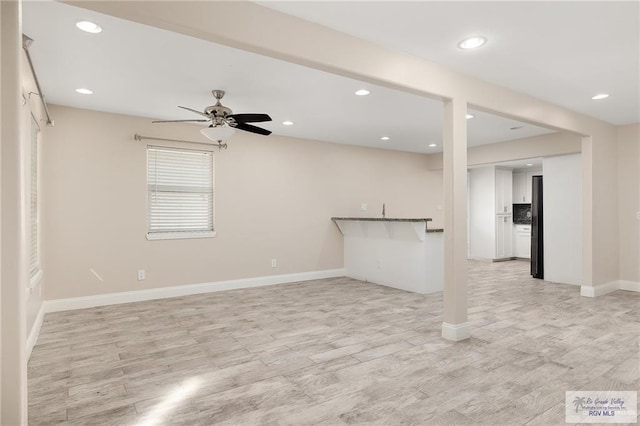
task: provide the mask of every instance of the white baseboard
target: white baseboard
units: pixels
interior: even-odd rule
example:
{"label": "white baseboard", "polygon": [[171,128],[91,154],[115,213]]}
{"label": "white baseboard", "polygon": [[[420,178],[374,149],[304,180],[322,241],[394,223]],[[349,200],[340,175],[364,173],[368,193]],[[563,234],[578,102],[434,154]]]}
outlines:
{"label": "white baseboard", "polygon": [[619,281],[620,287],[619,285],[620,290],[631,291],[636,292],[640,292],[640,282],[637,282],[625,280],[621,280]]}
{"label": "white baseboard", "polygon": [[636,282],[623,280],[618,280],[605,283],[594,286],[581,286],[580,291],[581,296],[588,297],[596,297],[610,293],[617,290],[622,290],[629,291],[640,292],[640,282]]}
{"label": "white baseboard", "polygon": [[486,263],[493,263],[493,259],[492,258],[474,257],[468,257],[467,261],[468,260],[471,260]]}
{"label": "white baseboard", "polygon": [[588,286],[582,285],[580,288],[580,292],[581,296],[588,297],[596,297],[604,295],[610,293],[619,289],[618,281],[614,281],[610,282],[592,286]]}
{"label": "white baseboard", "polygon": [[471,336],[469,323],[467,322],[460,324],[451,324],[444,322],[442,324],[442,337],[448,340],[455,341],[459,341],[467,339]]}
{"label": "white baseboard", "polygon": [[45,306],[46,302],[42,302],[39,310],[28,336],[26,344],[26,349],[27,361],[29,360],[33,349],[36,344],[41,328],[46,310]]}
{"label": "white baseboard", "polygon": [[269,276],[223,281],[167,287],[115,293],[73,298],[50,300],[43,303],[46,313],[82,309],[93,307],[135,302],[192,295],[228,290],[258,287],[280,284],[290,283],[346,276],[345,269],[328,270]]}

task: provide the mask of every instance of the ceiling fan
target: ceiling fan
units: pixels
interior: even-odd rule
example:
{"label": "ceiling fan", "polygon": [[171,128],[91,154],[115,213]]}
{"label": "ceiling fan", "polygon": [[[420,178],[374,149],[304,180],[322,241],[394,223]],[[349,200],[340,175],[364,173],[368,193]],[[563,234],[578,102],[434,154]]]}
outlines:
{"label": "ceiling fan", "polygon": [[257,113],[253,113],[233,114],[231,109],[221,104],[220,100],[224,97],[226,91],[220,90],[213,90],[212,93],[216,100],[216,104],[206,107],[202,112],[195,109],[182,106],[177,107],[196,113],[206,118],[204,119],[166,120],[161,120],[153,121],[153,123],[186,122],[205,122],[210,123],[208,127],[201,130],[201,133],[208,138],[220,144],[234,134],[235,129],[241,130],[262,135],[269,135],[273,132],[265,129],[248,123],[272,121],[271,117],[267,114]]}

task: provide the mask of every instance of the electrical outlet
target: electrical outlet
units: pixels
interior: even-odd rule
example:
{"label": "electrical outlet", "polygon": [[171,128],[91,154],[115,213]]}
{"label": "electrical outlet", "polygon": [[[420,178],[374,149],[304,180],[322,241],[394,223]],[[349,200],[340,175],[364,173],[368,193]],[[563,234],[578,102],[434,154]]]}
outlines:
{"label": "electrical outlet", "polygon": [[141,281],[146,279],[146,273],[144,269],[139,269],[137,273],[137,277],[138,281]]}
{"label": "electrical outlet", "polygon": [[640,220],[640,211],[638,211],[637,213],[636,211],[636,216],[637,220]]}
{"label": "electrical outlet", "polygon": [[368,205],[366,203],[362,203],[360,209],[362,211],[367,211],[368,209]]}
{"label": "electrical outlet", "polygon": [[271,260],[271,266],[272,268],[276,268],[277,266],[277,258],[276,260],[275,258]]}

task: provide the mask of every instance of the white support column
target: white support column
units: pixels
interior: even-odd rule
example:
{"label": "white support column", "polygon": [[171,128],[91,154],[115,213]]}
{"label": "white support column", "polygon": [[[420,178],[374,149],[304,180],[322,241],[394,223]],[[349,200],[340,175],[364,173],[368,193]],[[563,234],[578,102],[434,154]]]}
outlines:
{"label": "white support column", "polygon": [[[2,290],[1,292],[2,284],[2,270],[1,247],[0,243],[0,422],[2,421],[2,385],[1,380],[3,368],[1,360],[2,354],[2,332],[1,328],[2,316]],[[3,28],[2,21],[3,12],[0,4],[0,148],[1,146],[2,136],[1,132],[2,126],[2,104],[1,100],[3,99],[2,94],[2,50],[3,52],[2,43]],[[1,179],[2,172],[1,157],[0,160],[0,242],[2,241],[2,228],[1,223],[2,217],[1,200],[2,192],[1,187],[2,177]]]}
{"label": "white support column", "polygon": [[593,171],[593,141],[591,136],[586,136],[582,138],[582,150],[581,154],[582,168],[582,268],[582,272],[581,295],[587,297],[596,297],[596,292],[593,281],[593,234],[592,230],[593,216],[592,208],[593,192],[593,181],[592,177]]}
{"label": "white support column", "polygon": [[465,100],[454,99],[446,102],[445,101],[443,131],[444,199],[444,253],[445,262],[444,279],[444,305],[442,331],[442,336],[446,339],[456,341],[464,340],[470,337],[470,331],[467,315],[467,146],[466,119],[467,105]]}
{"label": "white support column", "polygon": [[26,316],[25,303],[27,283],[26,207],[24,146],[21,142],[20,125],[21,87],[20,72],[22,49],[21,6],[20,0],[13,1],[0,1],[0,63],[1,67],[0,82],[1,101],[0,108],[0,202],[1,209],[0,224],[1,237],[0,256],[0,285],[1,323],[0,334],[1,340],[0,425],[27,425]]}

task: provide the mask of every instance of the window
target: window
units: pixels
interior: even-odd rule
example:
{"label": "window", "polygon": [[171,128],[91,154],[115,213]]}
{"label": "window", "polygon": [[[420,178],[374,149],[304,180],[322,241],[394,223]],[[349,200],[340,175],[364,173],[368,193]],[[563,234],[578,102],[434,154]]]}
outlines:
{"label": "window", "polygon": [[40,130],[37,122],[35,118],[31,115],[30,163],[29,167],[30,173],[30,189],[29,193],[30,203],[29,229],[30,259],[30,286],[35,287],[39,282],[41,276],[40,247],[40,225],[39,227],[40,218],[38,182],[39,177],[38,146],[38,134]]}
{"label": "window", "polygon": [[193,238],[214,236],[213,216],[213,153],[208,151],[147,146],[148,222],[147,239]]}

